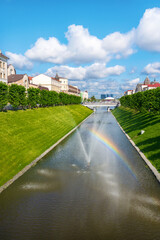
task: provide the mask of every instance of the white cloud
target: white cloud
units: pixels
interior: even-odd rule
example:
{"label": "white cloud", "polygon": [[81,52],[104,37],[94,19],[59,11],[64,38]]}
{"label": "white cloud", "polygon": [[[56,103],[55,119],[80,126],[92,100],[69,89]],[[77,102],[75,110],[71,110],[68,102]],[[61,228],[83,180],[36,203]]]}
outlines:
{"label": "white cloud", "polygon": [[160,74],[160,62],[154,62],[156,63],[151,63],[144,67],[143,71],[142,72],[149,75],[152,74],[158,74],[156,73]]}
{"label": "white cloud", "polygon": [[129,32],[125,34],[121,34],[120,32],[116,32],[106,36],[103,40],[102,45],[104,49],[109,53],[107,54],[115,54],[115,57],[118,59],[122,57],[126,57],[134,53],[134,51],[132,48],[134,37],[135,30],[134,29]]}
{"label": "white cloud", "polygon": [[59,64],[65,61],[70,55],[70,54],[67,50],[67,46],[64,46],[66,45],[60,43],[56,38],[52,37],[51,36],[48,40],[42,39],[44,38],[39,38],[36,42],[34,46],[30,49],[26,51],[25,55],[30,59],[36,61],[45,62],[49,62]]}
{"label": "white cloud", "polygon": [[51,37],[47,40],[43,38],[39,38],[36,42],[32,48],[26,51],[25,56],[34,61],[47,62],[58,64],[66,63],[70,62],[78,64],[82,63],[103,62],[107,63],[110,59],[114,58],[118,59],[133,54],[134,50],[132,49],[134,30],[133,30],[128,33],[122,34],[118,32],[108,35],[104,39],[100,39],[90,34],[87,28],[85,28],[81,25],[73,25],[68,26],[68,30],[65,36],[68,41],[68,44],[61,44],[55,37]]}
{"label": "white cloud", "polygon": [[32,69],[33,65],[31,61],[30,61],[24,56],[23,55],[9,52],[7,52],[5,53],[8,58],[9,58],[8,62],[9,64],[13,64],[14,67],[18,69]]}
{"label": "white cloud", "polygon": [[160,52],[160,8],[153,8],[151,9],[147,9],[144,14],[140,21],[138,28],[136,29],[135,40],[135,41],[139,47],[149,51],[153,51]]}
{"label": "white cloud", "polygon": [[51,76],[54,76],[57,71],[59,75],[65,77],[69,79],[81,80],[88,79],[101,79],[110,76],[115,75],[119,75],[126,71],[124,66],[117,65],[112,67],[106,67],[106,64],[104,63],[95,63],[89,66],[81,67],[74,68],[69,66],[64,65],[62,66],[56,66],[48,69],[46,73],[47,74]]}
{"label": "white cloud", "polygon": [[131,86],[136,84],[140,82],[140,78],[135,78],[137,79],[129,80],[128,81],[129,85],[131,85]]}

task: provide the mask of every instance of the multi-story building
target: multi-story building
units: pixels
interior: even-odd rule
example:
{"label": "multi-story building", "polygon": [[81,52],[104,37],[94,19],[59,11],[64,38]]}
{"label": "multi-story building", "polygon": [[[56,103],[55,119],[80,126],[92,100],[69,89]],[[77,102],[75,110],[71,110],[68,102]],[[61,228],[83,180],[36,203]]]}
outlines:
{"label": "multi-story building", "polygon": [[6,57],[6,56],[2,54],[1,49],[0,51],[0,81],[5,82],[3,83],[7,83],[7,76],[8,78],[7,71],[7,63],[8,57]]}
{"label": "multi-story building", "polygon": [[61,83],[58,79],[50,77],[44,74],[40,74],[36,76],[31,79],[30,83],[33,84],[48,88],[51,92],[51,90],[53,91],[60,92],[61,90]]}
{"label": "multi-story building", "polygon": [[61,84],[61,92],[69,93],[68,92],[68,79],[67,78],[59,77],[58,74],[56,74],[55,79],[59,80]]}
{"label": "multi-story building", "polygon": [[101,99],[104,99],[108,97],[114,97],[114,94],[101,94]]}
{"label": "multi-story building", "polygon": [[80,89],[78,89],[78,87],[70,85],[68,85],[68,94],[72,94],[78,96],[80,96]]}

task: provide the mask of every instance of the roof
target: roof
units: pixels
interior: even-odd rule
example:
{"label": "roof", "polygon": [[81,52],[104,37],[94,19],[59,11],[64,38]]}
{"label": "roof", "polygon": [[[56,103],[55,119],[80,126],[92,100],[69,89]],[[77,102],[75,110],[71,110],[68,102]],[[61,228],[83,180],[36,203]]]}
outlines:
{"label": "roof", "polygon": [[0,52],[0,57],[1,57],[7,60],[8,59],[10,59],[4,55]]}
{"label": "roof", "polygon": [[153,84],[149,84],[146,86],[151,87],[160,87],[160,83],[157,83]]}
{"label": "roof", "polygon": [[51,77],[53,80],[60,82],[59,79],[58,79]]}
{"label": "roof", "polygon": [[46,87],[35,84],[31,83],[28,85],[32,87],[33,86],[35,86],[41,90],[48,90],[48,91],[50,90]]}
{"label": "roof", "polygon": [[49,91],[50,90],[46,87],[38,85],[40,86],[37,87],[41,90],[45,90]]}
{"label": "roof", "polygon": [[8,77],[8,83],[16,82],[17,81],[22,80],[25,74],[13,74],[9,76]]}

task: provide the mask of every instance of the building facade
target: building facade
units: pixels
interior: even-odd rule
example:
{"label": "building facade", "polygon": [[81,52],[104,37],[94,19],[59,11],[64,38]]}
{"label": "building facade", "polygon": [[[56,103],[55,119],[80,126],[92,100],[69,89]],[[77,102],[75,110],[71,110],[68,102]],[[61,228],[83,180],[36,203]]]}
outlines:
{"label": "building facade", "polygon": [[48,88],[50,92],[51,90],[53,91],[60,92],[61,90],[61,84],[59,80],[48,76],[44,74],[40,74],[36,76],[31,79],[30,83],[33,84],[44,87]]}
{"label": "building facade", "polygon": [[9,64],[7,67],[7,72],[8,76],[9,76],[13,74],[15,75],[16,73],[16,71],[13,65]]}
{"label": "building facade", "polygon": [[58,74],[56,74],[55,79],[59,80],[61,84],[61,92],[69,93],[68,92],[68,88],[69,90],[68,85],[68,79],[67,78],[59,77]]}
{"label": "building facade", "polygon": [[80,89],[78,89],[78,87],[70,85],[68,85],[68,94],[77,95],[75,96],[80,96]]}
{"label": "building facade", "polygon": [[27,89],[29,88],[29,82],[28,75],[26,74],[11,74],[13,75],[9,75],[8,78],[8,85],[15,84],[23,86]]}
{"label": "building facade", "polygon": [[88,99],[88,91],[83,91],[85,92],[81,92],[80,94],[82,101],[83,103],[83,101]]}
{"label": "building facade", "polygon": [[7,85],[8,80],[7,82],[8,77],[7,70],[7,63],[8,57],[6,57],[6,56],[2,54],[1,49],[0,51],[0,81],[6,83]]}

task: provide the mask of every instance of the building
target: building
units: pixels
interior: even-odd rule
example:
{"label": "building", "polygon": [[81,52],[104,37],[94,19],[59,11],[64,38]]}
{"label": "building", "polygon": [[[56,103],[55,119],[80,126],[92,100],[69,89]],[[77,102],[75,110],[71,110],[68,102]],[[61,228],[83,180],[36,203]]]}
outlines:
{"label": "building", "polygon": [[7,83],[8,76],[7,71],[7,61],[9,58],[2,54],[1,49],[0,52],[0,81],[5,82],[3,83]]}
{"label": "building", "polygon": [[81,92],[80,94],[82,101],[82,102],[87,99],[88,99],[88,91],[83,91],[85,92]]}
{"label": "building", "polygon": [[15,84],[23,86],[27,89],[29,88],[29,82],[28,75],[26,74],[11,74],[13,75],[9,75],[8,78],[8,85]]}
{"label": "building", "polygon": [[123,94],[126,95],[132,95],[133,94],[133,90],[128,90]]}
{"label": "building", "polygon": [[136,92],[140,92],[148,90],[158,88],[156,87],[160,87],[160,83],[156,82],[156,80],[155,80],[152,82],[151,83],[148,77],[146,77],[143,84],[137,84],[135,91]]}
{"label": "building", "polygon": [[68,94],[77,95],[75,96],[80,96],[80,89],[78,89],[78,87],[70,85],[68,85]]}
{"label": "building", "polygon": [[114,95],[115,94],[101,94],[101,99],[104,99],[108,97],[112,97],[113,99]]}
{"label": "building", "polygon": [[16,73],[16,71],[13,65],[9,64],[7,67],[7,72],[8,76],[9,76],[13,74],[15,75]]}
{"label": "building", "polygon": [[61,92],[69,93],[68,92],[69,89],[68,84],[68,79],[67,78],[59,77],[58,74],[56,74],[55,79],[59,80],[61,84]]}
{"label": "building", "polygon": [[60,92],[61,90],[61,83],[58,79],[50,77],[44,74],[40,74],[34,77],[30,80],[30,84],[34,84],[40,86],[48,88],[50,92],[51,90],[53,91]]}
{"label": "building", "polygon": [[148,84],[145,88],[144,86],[143,91],[154,89],[158,87],[160,87],[160,83],[156,83],[154,84]]}

